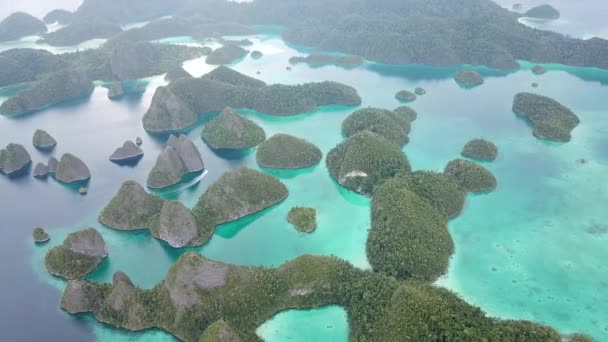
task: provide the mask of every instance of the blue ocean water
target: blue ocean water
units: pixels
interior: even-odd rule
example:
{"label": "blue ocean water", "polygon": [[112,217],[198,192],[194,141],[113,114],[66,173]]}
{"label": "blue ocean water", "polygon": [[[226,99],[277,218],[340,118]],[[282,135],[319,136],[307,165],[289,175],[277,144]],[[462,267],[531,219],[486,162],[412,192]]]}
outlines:
{"label": "blue ocean water", "polygon": [[[550,73],[535,77],[526,62],[518,72],[505,74],[479,67],[487,83],[474,89],[462,89],[450,77],[459,68],[434,68],[416,65],[396,66],[368,63],[352,70],[333,66],[314,68],[301,64],[286,71],[288,57],[304,53],[287,45],[273,32],[264,31],[250,39],[265,56],[259,60],[247,58],[232,66],[237,70],[270,83],[293,84],[312,81],[333,80],[356,86],[366,106],[394,108],[400,105],[393,95],[399,90],[423,86],[428,93],[409,104],[420,113],[410,135],[411,141],[404,149],[415,169],[441,170],[449,160],[457,158],[463,145],[471,138],[484,137],[495,141],[501,153],[497,161],[485,165],[496,174],[500,187],[493,193],[468,197],[464,213],[449,224],[456,248],[448,274],[437,283],[453,290],[492,315],[507,318],[530,319],[552,325],[564,333],[583,331],[599,341],[608,340],[608,303],[601,298],[608,285],[608,272],[605,265],[608,216],[603,206],[607,199],[608,133],[607,71],[549,66]],[[150,77],[146,93],[119,101],[107,100],[107,89],[99,86],[89,98],[57,106],[24,117],[0,119],[0,145],[15,142],[25,144],[36,163],[49,157],[31,147],[31,136],[36,128],[45,129],[60,141],[53,155],[69,152],[81,157],[93,171],[88,196],[82,196],[52,180],[40,181],[29,176],[12,179],[0,177],[1,213],[5,235],[0,242],[0,272],[15,282],[3,282],[0,294],[0,329],[11,340],[173,341],[172,337],[159,331],[127,333],[96,323],[89,317],[72,317],[60,311],[58,301],[65,282],[47,275],[42,263],[46,250],[62,241],[67,234],[87,225],[99,228],[108,244],[109,258],[88,278],[108,283],[116,270],[126,271],[137,285],[148,288],[158,283],[182,252],[165,246],[144,232],[130,233],[114,231],[100,226],[95,218],[125,180],[133,179],[143,184],[165,140],[145,134],[141,122],[156,87],[164,84],[163,76]],[[362,268],[369,267],[365,255],[365,241],[369,224],[369,199],[343,190],[332,181],[323,162],[318,166],[299,171],[267,171],[280,178],[288,187],[291,195],[284,203],[263,212],[220,227],[210,243],[195,250],[211,258],[237,264],[274,266],[302,254],[337,255]],[[521,91],[531,91],[554,97],[574,110],[582,120],[569,144],[546,143],[533,137],[529,125],[510,110],[514,94]],[[310,311],[287,311],[262,324],[257,334],[271,341],[309,341],[311,330],[318,330],[317,341],[344,340],[348,328],[342,308],[332,307]],[[238,111],[263,126],[269,136],[283,131],[312,141],[325,153],[342,140],[340,124],[353,108],[328,107],[293,117],[275,117],[248,110]],[[192,206],[205,189],[225,171],[241,164],[257,169],[254,153],[239,155],[217,155],[198,138],[205,119],[187,132],[201,151],[209,172],[197,183],[164,195]],[[288,210],[295,205],[313,206],[319,210],[319,229],[312,235],[298,233],[285,221]],[[124,140],[142,136],[145,156],[136,167],[121,167],[109,162],[108,157]],[[33,246],[30,230],[41,225],[49,231],[53,240],[45,246]],[[185,62],[184,67],[196,77],[214,69],[201,59]],[[0,89],[0,100],[14,93],[14,89]],[[163,42],[199,43],[183,37]],[[539,82],[540,88],[531,88],[531,82]],[[583,165],[577,162],[581,158],[589,161]]]}

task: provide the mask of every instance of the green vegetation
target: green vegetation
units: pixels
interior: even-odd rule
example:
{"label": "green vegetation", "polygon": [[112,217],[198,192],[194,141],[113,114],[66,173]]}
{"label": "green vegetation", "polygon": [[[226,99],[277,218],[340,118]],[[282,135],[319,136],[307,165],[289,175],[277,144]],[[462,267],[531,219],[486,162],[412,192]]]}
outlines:
{"label": "green vegetation", "polygon": [[362,57],[353,55],[341,56],[330,55],[324,54],[314,53],[306,57],[294,56],[289,59],[289,63],[293,65],[300,63],[306,63],[312,65],[338,65],[348,67],[355,67],[360,65],[364,63],[364,59]]}
{"label": "green vegetation", "polygon": [[446,217],[451,218],[460,214],[464,207],[465,197],[465,192],[461,189],[457,180],[442,173],[438,173],[429,171],[418,171],[407,174],[398,175],[393,182],[400,187],[408,190],[414,193],[434,207]]}
{"label": "green vegetation", "polygon": [[42,21],[26,13],[20,12],[16,12],[0,21],[0,42],[16,40],[25,36],[38,35],[47,32],[47,27]]}
{"label": "green vegetation", "polygon": [[68,235],[62,245],[52,248],[45,257],[45,265],[49,273],[67,279],[77,279],[83,277],[92,271],[107,255],[105,243],[98,231],[92,228],[88,228]]}
{"label": "green vegetation", "polygon": [[416,112],[407,107],[404,107],[398,111],[392,111],[378,108],[368,107],[354,112],[345,119],[342,124],[342,133],[348,137],[365,130],[375,133],[398,145],[402,146],[409,142],[409,137],[411,118],[416,115]]}
{"label": "green vegetation", "polygon": [[481,139],[477,138],[470,141],[465,145],[461,153],[462,156],[470,158],[482,160],[493,161],[497,158],[498,153],[498,149],[494,143],[485,139]]}
{"label": "green vegetation", "polygon": [[322,153],[320,149],[313,144],[303,139],[285,134],[277,134],[260,144],[257,150],[256,156],[256,160],[259,165],[267,168],[290,169],[296,169],[309,167],[318,164],[322,158]]}
{"label": "green vegetation", "polygon": [[456,179],[459,183],[462,189],[469,192],[482,192],[493,191],[497,186],[497,181],[493,174],[489,170],[478,164],[467,160],[457,159],[448,163],[444,171],[445,174]]}
{"label": "green vegetation", "polygon": [[328,153],[326,160],[330,175],[340,184],[350,190],[366,195],[371,195],[376,187],[388,179],[401,172],[409,172],[411,168],[407,158],[398,146],[379,135],[368,131],[363,131],[352,136],[338,145]]}
{"label": "green vegetation", "polygon": [[530,122],[533,127],[533,135],[538,138],[562,142],[568,142],[571,138],[571,131],[578,125],[580,121],[576,114],[569,109],[558,102],[548,97],[530,93],[520,93],[515,96],[513,104],[513,112],[524,117]]}
{"label": "green vegetation", "polygon": [[406,90],[401,90],[395,94],[395,98],[400,101],[403,102],[410,102],[415,100],[416,98],[416,94]]}
{"label": "green vegetation", "polygon": [[221,319],[208,326],[200,337],[198,341],[201,342],[239,342],[242,340],[240,338],[229,325],[223,320]]}
{"label": "green vegetation", "polygon": [[50,237],[43,228],[39,227],[38,227],[33,230],[32,236],[36,244],[42,244],[48,242],[50,239]]}
{"label": "green vegetation", "polygon": [[212,52],[207,56],[206,61],[208,64],[215,65],[230,64],[246,56],[248,51],[237,45],[233,44],[226,44]]}
{"label": "green vegetation", "polygon": [[19,115],[38,111],[54,104],[90,95],[94,88],[94,84],[87,76],[85,72],[76,70],[72,71],[65,70],[54,73],[48,74],[38,81],[33,84],[31,88],[21,91],[14,97],[8,99],[0,105],[0,115]]}
{"label": "green vegetation", "polygon": [[289,212],[287,218],[289,222],[293,224],[298,231],[306,233],[311,233],[315,231],[317,227],[316,214],[316,209],[312,208],[300,207],[293,207]]}
{"label": "green vegetation", "polygon": [[6,174],[13,174],[18,172],[28,167],[31,163],[31,157],[23,145],[10,143],[6,147],[5,149],[0,149],[0,172]]}
{"label": "green vegetation", "polygon": [[417,112],[413,109],[407,106],[401,106],[395,109],[394,108],[394,112],[404,116],[410,123],[416,120],[417,118]]}
{"label": "green vegetation", "polygon": [[254,147],[263,142],[266,138],[265,132],[262,128],[252,121],[243,117],[230,108],[225,108],[217,117],[205,125],[201,137],[209,146],[215,149],[246,149]]}
{"label": "green vegetation", "polygon": [[449,258],[454,249],[453,242],[447,228],[447,217],[415,193],[409,190],[409,184],[398,178],[387,181],[375,191],[372,203],[372,226],[369,233],[367,244],[367,256],[375,272],[381,272],[401,279],[412,278],[428,281],[432,281],[445,272],[448,265]]}
{"label": "green vegetation", "polygon": [[49,24],[57,23],[62,25],[66,25],[70,23],[71,22],[73,13],[69,11],[62,9],[56,9],[49,12],[45,15],[43,19],[44,23]]}
{"label": "green vegetation", "polygon": [[479,73],[475,71],[471,70],[463,70],[458,72],[454,75],[454,79],[461,85],[467,87],[473,87],[478,86],[484,83],[483,76]]}
{"label": "green vegetation", "polygon": [[292,115],[315,110],[318,106],[331,105],[357,105],[361,104],[361,99],[354,88],[335,82],[307,83],[302,85],[283,85],[277,84],[269,86],[260,81],[241,74],[226,67],[221,66],[210,73],[199,78],[178,79],[165,87],[158,88],[154,96],[150,107],[143,119],[144,127],[147,131],[157,133],[184,129],[195,123],[198,118],[199,113],[218,112],[226,107],[239,108],[247,108],[273,115]]}
{"label": "green vegetation", "polygon": [[537,6],[530,9],[522,15],[525,17],[537,18],[540,19],[555,20],[560,18],[560,12],[553,7],[547,4],[544,4]]}
{"label": "green vegetation", "polygon": [[44,150],[48,150],[52,149],[56,146],[57,142],[56,141],[50,134],[43,130],[39,129],[37,130],[36,130],[33,136],[33,144],[36,148]]}
{"label": "green vegetation", "polygon": [[68,64],[62,56],[56,55],[44,50],[32,49],[12,49],[0,53],[0,87],[19,84],[25,82],[35,81],[40,75],[67,68]]}
{"label": "green vegetation", "polygon": [[88,21],[86,22],[79,22],[73,23],[58,30],[45,34],[41,42],[45,43],[52,46],[70,46],[77,45],[92,39],[106,39],[114,36],[123,31],[120,26],[112,23],[99,21]]}

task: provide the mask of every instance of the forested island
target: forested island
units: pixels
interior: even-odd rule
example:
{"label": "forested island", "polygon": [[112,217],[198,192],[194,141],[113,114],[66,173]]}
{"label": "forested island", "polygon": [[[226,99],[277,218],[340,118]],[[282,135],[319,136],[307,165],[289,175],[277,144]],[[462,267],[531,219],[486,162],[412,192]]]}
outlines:
{"label": "forested island", "polygon": [[292,115],[312,111],[321,106],[334,104],[338,105],[353,106],[361,104],[361,99],[354,88],[340,83],[328,81],[317,83],[308,83],[300,85],[267,85],[263,82],[239,73],[227,67],[221,66],[211,72],[199,78],[190,78],[178,79],[167,86],[158,88],[154,96],[151,104],[143,119],[144,128],[149,132],[158,133],[175,131],[187,128],[196,122],[200,113],[219,112],[227,107],[238,108],[247,108],[268,114],[277,115]]}
{"label": "forested island", "polygon": [[256,160],[259,165],[267,168],[290,169],[296,169],[309,167],[318,164],[321,160],[323,155],[320,149],[313,144],[303,139],[285,134],[277,134],[260,144],[257,150],[256,156]]}
{"label": "forested island", "polygon": [[211,147],[215,149],[221,149],[236,150],[252,148],[262,143],[266,138],[266,134],[262,128],[252,121],[240,115],[231,108],[225,108],[217,117],[205,125],[201,135],[202,139]]}
{"label": "forested island", "polygon": [[572,130],[578,125],[580,121],[577,115],[568,108],[555,100],[545,96],[529,93],[520,93],[515,96],[513,104],[513,112],[524,117],[530,122],[533,127],[533,135],[539,138],[561,142],[570,142]]}
{"label": "forested island", "polygon": [[401,109],[394,111],[370,107],[359,110],[354,112],[345,119],[342,124],[342,132],[347,138],[359,132],[366,130],[380,135],[390,141],[402,146],[408,143],[409,139],[408,135],[411,129],[411,123],[416,117],[416,113],[413,109],[404,106]]}

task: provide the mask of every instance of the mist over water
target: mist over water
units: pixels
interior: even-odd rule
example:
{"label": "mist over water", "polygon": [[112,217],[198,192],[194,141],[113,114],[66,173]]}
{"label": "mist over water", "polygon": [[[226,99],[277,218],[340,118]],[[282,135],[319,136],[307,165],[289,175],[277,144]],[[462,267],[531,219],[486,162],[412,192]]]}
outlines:
{"label": "mist over water", "polygon": [[83,0],[21,0],[15,1],[3,0],[0,6],[0,21],[12,13],[19,11],[28,13],[36,17],[41,18],[52,10],[60,8],[72,11],[76,10]]}

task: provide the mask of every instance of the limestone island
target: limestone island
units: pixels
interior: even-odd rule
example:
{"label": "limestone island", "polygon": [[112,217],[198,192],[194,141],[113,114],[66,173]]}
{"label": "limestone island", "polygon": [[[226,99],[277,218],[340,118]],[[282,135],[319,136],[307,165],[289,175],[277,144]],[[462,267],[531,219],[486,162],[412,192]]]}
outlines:
{"label": "limestone island", "polygon": [[94,84],[84,71],[80,70],[65,70],[45,75],[40,80],[35,82],[31,87],[25,90],[21,91],[15,96],[8,99],[0,105],[0,115],[16,115],[25,114],[38,111],[58,103],[90,95],[94,88]]}
{"label": "limestone island", "polygon": [[73,13],[67,10],[63,9],[56,9],[47,13],[43,18],[44,23],[48,25],[52,24],[57,23],[61,25],[65,25],[70,24],[72,19]]}
{"label": "limestone island", "polygon": [[33,231],[32,235],[35,243],[38,244],[43,244],[49,241],[50,241],[50,237],[43,228],[39,227],[38,227],[33,230]]}
{"label": "limestone island", "polygon": [[55,178],[60,181],[64,183],[71,183],[85,181],[90,179],[91,175],[88,167],[82,160],[75,156],[69,153],[65,153],[61,157],[56,169],[55,174]]}
{"label": "limestone island", "polygon": [[[551,342],[562,342],[560,334],[551,328],[527,321],[501,320],[486,316],[482,310],[467,303],[457,295],[444,288],[418,281],[400,281],[383,273],[360,270],[348,263],[335,257],[305,255],[284,263],[277,268],[241,266],[214,261],[194,252],[187,252],[170,268],[165,279],[150,289],[139,288],[122,272],[116,272],[111,285],[82,279],[70,281],[64,291],[60,304],[62,309],[71,314],[91,313],[98,321],[131,331],[162,329],[180,340],[189,342],[246,341],[259,341],[256,330],[260,323],[285,310],[318,308],[329,305],[341,305],[347,312],[351,326],[357,327],[350,332],[350,338],[355,341],[422,341],[429,336],[448,336],[455,341],[469,341],[473,335],[485,340]],[[448,322],[429,327],[419,322]],[[454,330],[453,326],[470,328]]]}
{"label": "limestone island", "polygon": [[256,158],[258,165],[268,168],[287,169],[297,169],[309,167],[318,164],[321,160],[323,155],[320,149],[313,144],[303,139],[285,134],[276,134],[259,145],[257,149]]}
{"label": "limestone island", "polygon": [[251,51],[250,56],[254,59],[260,59],[264,56],[262,52],[257,50],[256,50],[252,52]]}
{"label": "limestone island", "polygon": [[541,75],[547,72],[546,68],[543,66],[539,65],[535,65],[532,69],[532,72],[536,75]]}
{"label": "limestone island", "polygon": [[416,87],[414,93],[417,95],[424,95],[426,94],[426,90],[425,89],[421,87]]}
{"label": "limestone island", "polygon": [[393,111],[399,114],[404,116],[410,123],[416,120],[418,115],[416,111],[415,110],[408,106],[400,106],[393,110]]}
{"label": "limestone island", "polygon": [[115,150],[110,157],[110,161],[118,163],[132,161],[141,159],[143,157],[144,153],[135,143],[130,140],[128,140],[120,147]]}
{"label": "limestone island", "polygon": [[289,222],[293,224],[296,229],[301,232],[307,233],[311,233],[315,231],[317,227],[317,222],[316,218],[317,216],[315,208],[299,207],[293,207],[289,212],[287,218]]}
{"label": "limestone island", "polygon": [[316,110],[319,106],[334,105],[355,106],[361,104],[361,99],[355,89],[346,85],[329,81],[317,83],[308,83],[300,85],[268,85],[261,81],[244,75],[224,66],[221,66],[199,78],[189,78],[179,79],[164,87],[159,87],[153,97],[150,107],[143,118],[144,128],[151,133],[165,133],[185,129],[197,122],[200,113],[221,112],[225,107],[238,108],[247,108],[271,115],[292,115]]}
{"label": "limestone island", "polygon": [[517,114],[527,119],[533,127],[533,134],[536,138],[551,140],[559,142],[570,142],[572,130],[580,123],[578,116],[569,109],[558,102],[548,97],[530,93],[520,93],[515,96],[513,104],[513,111]]}
{"label": "limestone island", "polygon": [[192,173],[204,171],[204,164],[200,152],[191,140],[183,134],[178,137],[171,135],[168,140],[163,150],[157,160],[155,165],[148,175],[147,186],[153,189],[162,189],[179,183],[185,175]]}
{"label": "limestone island", "polygon": [[407,90],[401,90],[395,94],[395,98],[401,102],[411,102],[415,100],[416,100],[416,94],[413,93]]}
{"label": "limestone island", "polygon": [[264,173],[244,168],[240,168],[223,174],[221,178],[210,186],[192,211],[179,202],[175,201],[166,201],[159,197],[147,193],[142,186],[132,181],[125,182],[117,194],[104,209],[99,217],[99,222],[111,228],[119,230],[142,230],[149,229],[156,238],[164,241],[174,248],[203,246],[213,234],[217,225],[236,220],[275,205],[285,199],[288,193],[287,188],[275,178]]}
{"label": "limestone island", "polygon": [[[345,119],[342,124],[342,133],[347,137],[366,130],[375,133],[402,147],[410,141],[408,135],[411,129],[411,114],[407,114],[405,109],[398,111],[394,111],[378,108],[368,107],[354,112]],[[414,116],[416,115],[414,110]]]}
{"label": "limestone island", "polygon": [[482,75],[476,71],[472,70],[464,70],[457,72],[454,76],[454,78],[458,84],[463,86],[467,88],[475,87],[483,84],[484,80]]}
{"label": "limestone island", "polygon": [[57,142],[50,134],[43,130],[39,129],[37,130],[36,130],[33,136],[33,144],[37,149],[42,150],[48,151],[53,149],[56,146]]}
{"label": "limestone island", "polygon": [[523,14],[524,17],[549,20],[555,20],[560,18],[560,13],[557,9],[547,4],[543,4],[538,6],[537,6],[530,9]]}
{"label": "limestone island", "polygon": [[0,149],[0,172],[4,174],[9,175],[15,174],[23,170],[28,167],[31,163],[31,157],[23,145],[10,143],[6,147],[5,149]]}
{"label": "limestone island", "polygon": [[219,48],[214,50],[207,56],[206,60],[207,64],[216,65],[230,64],[244,57],[248,54],[248,50],[245,49],[235,44],[226,44]]}
{"label": "limestone island", "polygon": [[462,156],[469,158],[482,160],[489,161],[493,161],[497,158],[498,154],[498,149],[496,145],[490,141],[483,139],[478,138],[470,141],[466,143],[461,153]]}
{"label": "limestone island", "polygon": [[47,32],[47,27],[42,21],[24,12],[15,12],[0,21],[0,42],[3,42],[16,40],[26,36],[40,35]]}
{"label": "limestone island", "polygon": [[362,131],[350,137],[338,145],[328,153],[326,161],[330,174],[338,183],[346,188],[369,197],[373,192],[376,186],[399,173],[408,172],[412,169],[407,158],[399,146],[379,135],[368,131]]}
{"label": "limestone island", "polygon": [[455,159],[457,160],[450,161],[444,170],[444,174],[457,180],[462,189],[468,192],[486,192],[493,191],[497,186],[497,181],[493,174],[486,168],[474,162],[460,159]]}
{"label": "limestone island", "polygon": [[165,75],[164,80],[170,82],[174,81],[181,78],[186,78],[193,77],[181,66],[179,66],[171,70]]}
{"label": "limestone island", "polygon": [[46,178],[47,175],[53,173],[53,175],[56,171],[59,163],[57,159],[53,157],[50,157],[47,164],[41,163],[42,162],[37,163],[35,167],[33,172],[33,176],[37,178]]}
{"label": "limestone island", "polygon": [[330,55],[317,53],[313,53],[306,57],[294,56],[289,59],[289,63],[293,65],[300,63],[306,63],[313,66],[332,65],[337,65],[347,67],[354,67],[362,65],[364,63],[364,59],[362,57],[353,55],[339,56]]}
{"label": "limestone island", "polygon": [[85,276],[96,268],[107,255],[105,241],[99,232],[92,227],[69,234],[62,245],[53,248],[45,255],[45,266],[50,274],[70,280],[81,278]]}
{"label": "limestone island", "polygon": [[263,142],[266,138],[264,130],[258,125],[252,121],[240,115],[231,108],[227,107],[215,118],[204,126],[201,136],[204,142],[212,148],[217,149],[237,150],[253,148]]}
{"label": "limestone island", "polygon": [[110,100],[116,100],[121,98],[125,95],[125,91],[124,89],[121,81],[116,81],[114,82],[113,82],[111,87],[108,92],[108,95],[107,95]]}

